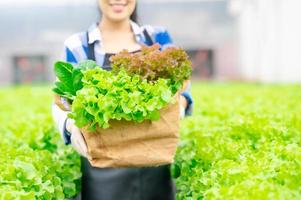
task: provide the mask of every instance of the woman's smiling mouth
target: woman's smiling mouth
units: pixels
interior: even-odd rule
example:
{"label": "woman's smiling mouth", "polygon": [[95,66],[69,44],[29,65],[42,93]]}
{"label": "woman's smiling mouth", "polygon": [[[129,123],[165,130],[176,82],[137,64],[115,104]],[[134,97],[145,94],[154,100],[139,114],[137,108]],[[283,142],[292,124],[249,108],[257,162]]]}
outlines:
{"label": "woman's smiling mouth", "polygon": [[115,3],[111,3],[110,5],[112,8],[114,12],[118,13],[122,12],[124,8],[125,8],[127,4]]}

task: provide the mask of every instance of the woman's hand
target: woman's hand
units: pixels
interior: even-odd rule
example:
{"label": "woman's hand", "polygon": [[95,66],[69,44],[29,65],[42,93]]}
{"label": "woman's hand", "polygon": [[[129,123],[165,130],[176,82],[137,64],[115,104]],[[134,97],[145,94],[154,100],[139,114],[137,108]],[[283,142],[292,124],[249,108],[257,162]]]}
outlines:
{"label": "woman's hand", "polygon": [[84,138],[80,130],[75,124],[73,119],[71,119],[67,118],[66,125],[66,127],[67,131],[71,133],[71,143],[75,150],[82,156],[86,158],[90,159],[90,157],[88,154],[87,146]]}

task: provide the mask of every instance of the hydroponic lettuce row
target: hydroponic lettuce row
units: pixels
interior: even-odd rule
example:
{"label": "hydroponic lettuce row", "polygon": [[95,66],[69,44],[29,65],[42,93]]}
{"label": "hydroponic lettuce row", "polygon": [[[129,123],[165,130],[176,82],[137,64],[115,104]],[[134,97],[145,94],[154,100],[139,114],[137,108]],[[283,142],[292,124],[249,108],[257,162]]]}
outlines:
{"label": "hydroponic lettuce row", "polygon": [[[301,99],[301,85],[274,86],[236,84],[207,84],[194,82],[191,87],[195,105],[194,115],[181,121],[181,143],[177,153],[176,162],[173,168],[173,173],[176,178],[177,200],[221,199],[266,200],[297,200],[301,199]],[[0,89],[0,130],[1,134],[0,147],[0,199],[6,200],[35,199],[51,200],[60,199],[69,199],[79,192],[80,162],[78,154],[72,151],[72,147],[64,145],[59,134],[55,129],[51,114],[50,106],[52,101],[50,87],[16,87]]]}
{"label": "hydroponic lettuce row", "polygon": [[1,100],[0,103],[0,132],[1,136],[0,145],[0,200],[46,200],[69,199],[76,195],[80,190],[80,177],[81,177],[79,156],[74,152],[72,148],[63,144],[59,134],[56,130],[51,114],[51,106],[52,101],[50,87],[18,87],[16,88],[1,88],[0,93]]}
{"label": "hydroponic lettuce row", "polygon": [[108,129],[110,120],[119,120],[124,119],[129,121],[140,122],[147,120],[156,120],[160,118],[159,110],[171,102],[172,98],[182,85],[191,75],[191,64],[185,51],[179,48],[170,47],[160,52],[158,44],[151,47],[143,46],[141,52],[133,54],[123,51],[112,58],[113,71],[105,71],[98,66],[92,61],[85,61],[76,66],[63,62],[57,62],[54,69],[58,80],[55,84],[54,92],[63,97],[67,98],[72,105],[72,111],[68,116],[74,119],[77,126],[81,128],[89,124],[90,130],[95,130],[97,126]]}
{"label": "hydroponic lettuce row", "polygon": [[243,200],[301,200],[301,89],[301,85],[296,86],[228,84],[198,84],[194,83],[192,89],[195,104],[194,115],[181,122],[181,141],[176,158],[176,163],[172,168],[173,174],[176,178],[178,200],[197,200],[201,199],[208,200],[224,199]]}

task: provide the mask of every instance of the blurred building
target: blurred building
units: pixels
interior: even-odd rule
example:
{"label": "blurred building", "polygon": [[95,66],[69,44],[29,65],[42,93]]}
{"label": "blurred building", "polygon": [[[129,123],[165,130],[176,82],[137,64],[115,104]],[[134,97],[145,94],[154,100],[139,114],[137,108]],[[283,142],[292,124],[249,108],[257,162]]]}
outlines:
{"label": "blurred building", "polygon": [[87,29],[88,23],[95,21],[98,17],[97,8],[93,7],[91,3],[84,3],[87,1],[66,0],[62,1],[54,0],[49,1],[21,0],[0,1],[0,45],[0,84],[27,83],[32,83],[48,82],[53,80],[53,63],[60,58],[63,52],[63,44],[64,40],[73,33],[78,31]]}
{"label": "blurred building", "polygon": [[301,64],[300,60],[301,56],[301,25],[300,21],[301,17],[301,1],[295,0],[230,0],[229,9],[234,17],[236,18],[239,43],[238,49],[239,67],[240,73],[243,78],[247,80],[252,80],[266,82],[301,82]]}
{"label": "blurred building", "polygon": [[[5,0],[0,2],[0,45],[0,84],[25,83],[49,81],[53,80],[52,66],[55,61],[60,58],[63,51],[63,42],[70,35],[76,32],[85,30],[94,22],[98,20],[99,16],[96,0],[46,0],[42,1],[36,0]],[[139,19],[141,24],[147,24],[165,26],[171,34],[175,43],[184,48],[190,54],[194,64],[194,78],[204,78],[231,79],[239,77],[237,61],[235,26],[234,19],[228,12],[228,2],[225,0],[138,0]]]}
{"label": "blurred building", "polygon": [[[301,17],[301,1],[291,0],[138,0],[139,23],[163,26],[167,28],[176,44],[186,50],[190,56],[194,67],[193,78],[198,79],[231,80],[240,80],[266,82],[301,82],[301,69],[299,60],[301,49],[301,25],[298,21]],[[29,83],[53,81],[53,63],[60,58],[63,52],[63,41],[73,33],[86,30],[91,24],[99,19],[98,9],[96,0],[14,0],[2,0],[0,4],[0,84]]]}

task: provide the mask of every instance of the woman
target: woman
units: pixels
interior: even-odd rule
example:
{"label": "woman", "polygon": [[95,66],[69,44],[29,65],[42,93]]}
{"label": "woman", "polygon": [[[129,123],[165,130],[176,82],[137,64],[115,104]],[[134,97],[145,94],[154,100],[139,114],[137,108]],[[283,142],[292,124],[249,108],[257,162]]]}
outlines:
{"label": "woman", "polygon": [[[59,107],[53,104],[53,115],[66,144],[71,144],[74,148],[82,157],[82,170],[83,174],[82,181],[82,199],[87,200],[171,200],[175,198],[174,186],[170,174],[168,165],[157,167],[143,168],[101,169],[92,167],[87,160],[87,148],[83,136],[72,120],[67,118],[67,112],[62,111]],[[141,45],[151,45],[155,43],[159,43],[162,49],[172,45],[170,36],[166,30],[162,28],[149,26],[140,26],[135,22],[136,10],[136,0],[99,0],[99,6],[102,13],[100,22],[92,25],[87,32],[78,33],[72,36],[65,41],[65,57],[66,61],[74,64],[86,59],[95,60],[97,64],[105,69],[110,70],[110,64],[109,57],[114,54],[126,49],[130,52],[136,52],[140,50]],[[181,96],[181,104],[182,112],[188,115],[191,113],[192,105],[192,100],[188,89]]]}

